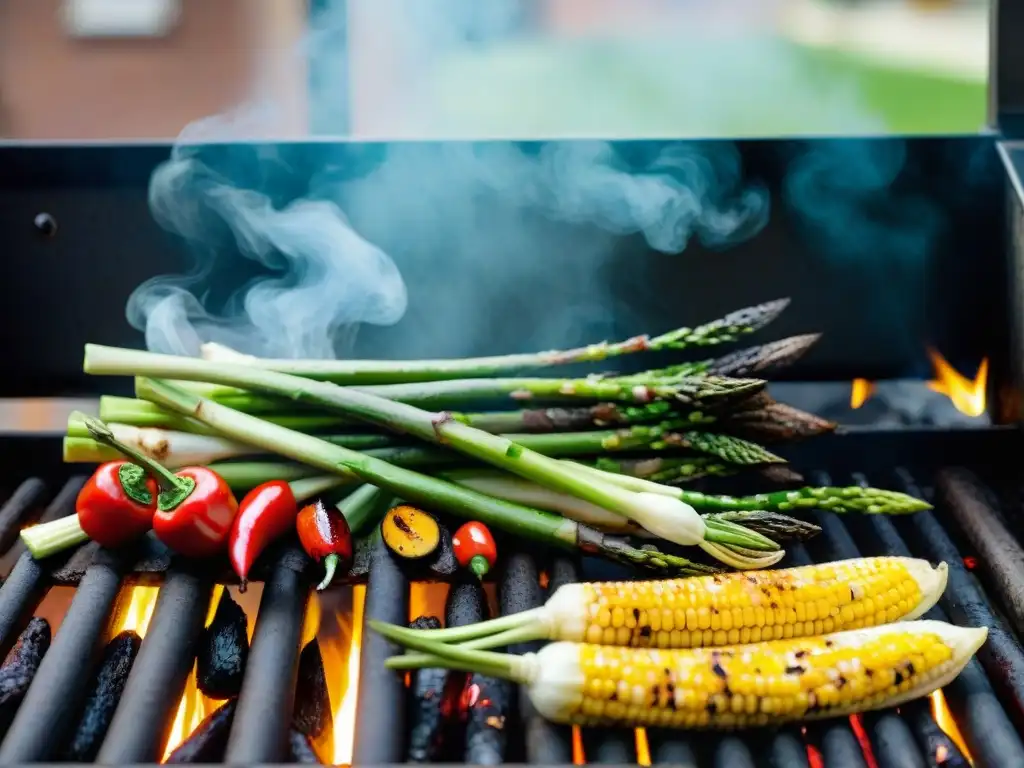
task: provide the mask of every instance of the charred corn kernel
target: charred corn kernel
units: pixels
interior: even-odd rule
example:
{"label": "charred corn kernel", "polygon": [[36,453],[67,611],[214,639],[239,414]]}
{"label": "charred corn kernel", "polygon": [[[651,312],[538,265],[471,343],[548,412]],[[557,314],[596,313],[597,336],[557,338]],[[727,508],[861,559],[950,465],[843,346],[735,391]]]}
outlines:
{"label": "charred corn kernel", "polygon": [[513,677],[525,683],[536,709],[550,721],[590,726],[614,725],[725,729],[779,724],[783,722],[839,716],[892,706],[930,694],[955,678],[985,640],[988,629],[963,628],[936,621],[912,621],[809,638],[710,649],[666,650],[615,648],[566,642],[551,643],[536,654],[513,657]]}
{"label": "charred corn kernel", "polygon": [[753,571],[664,581],[583,583],[561,586],[534,619],[543,625],[541,635],[548,639],[647,647],[680,648],[806,637],[829,632],[869,627],[918,617],[934,605],[946,586],[946,564],[935,567],[921,559],[894,557],[870,557],[781,570]]}

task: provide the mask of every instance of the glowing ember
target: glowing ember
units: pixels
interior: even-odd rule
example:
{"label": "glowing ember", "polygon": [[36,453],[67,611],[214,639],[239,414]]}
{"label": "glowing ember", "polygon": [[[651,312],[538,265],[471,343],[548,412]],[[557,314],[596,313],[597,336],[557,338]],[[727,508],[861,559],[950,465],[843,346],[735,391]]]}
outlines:
{"label": "glowing ember", "polygon": [[644,766],[651,766],[651,759],[649,743],[645,728],[637,728],[635,731],[635,739],[638,764]]}
{"label": "glowing ember", "polygon": [[855,378],[852,383],[850,401],[850,405],[852,409],[859,409],[869,398],[873,393],[875,388],[873,383],[863,378]]}
{"label": "glowing ember", "polygon": [[988,368],[989,364],[987,358],[982,360],[973,380],[968,379],[955,370],[935,349],[929,349],[928,353],[936,373],[936,379],[926,383],[929,389],[949,397],[956,409],[966,415],[973,417],[982,416],[986,410],[986,389]]}
{"label": "glowing ember", "polygon": [[572,726],[572,755],[573,765],[577,766],[586,764],[586,758],[582,738],[581,729],[577,726]]}
{"label": "glowing ember", "polygon": [[854,715],[850,717],[851,727],[864,755],[865,761],[869,768],[878,768],[878,764],[873,752],[871,745],[860,715]]}
{"label": "glowing ember", "polygon": [[969,570],[974,570],[977,565],[977,561],[975,557],[971,556],[967,556],[963,558],[964,566]]}
{"label": "glowing ember", "polygon": [[[959,730],[946,701],[943,693],[940,689],[931,694],[931,703],[932,713],[937,725],[956,745],[960,751],[973,765],[974,761]],[[940,756],[937,752],[936,759],[939,764],[949,757],[947,756]]]}

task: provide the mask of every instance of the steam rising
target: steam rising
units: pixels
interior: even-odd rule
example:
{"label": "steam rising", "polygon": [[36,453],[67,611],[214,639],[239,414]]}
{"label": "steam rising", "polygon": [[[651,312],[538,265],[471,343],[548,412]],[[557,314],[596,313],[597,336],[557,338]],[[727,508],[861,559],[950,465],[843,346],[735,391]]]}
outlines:
{"label": "steam rising", "polygon": [[[201,343],[212,340],[250,354],[274,357],[332,357],[345,354],[359,325],[393,326],[403,318],[417,291],[448,290],[459,298],[432,318],[415,318],[411,334],[443,330],[452,340],[448,354],[465,354],[497,297],[524,293],[549,267],[554,253],[571,253],[578,263],[586,300],[570,297],[559,307],[546,307],[537,335],[539,344],[578,344],[588,318],[607,311],[613,288],[602,283],[599,268],[622,235],[641,235],[655,251],[680,254],[695,238],[709,248],[727,247],[757,234],[768,221],[768,190],[744,180],[738,152],[728,143],[672,143],[650,158],[626,157],[619,146],[600,141],[553,142],[540,147],[506,141],[389,144],[383,161],[361,175],[324,167],[308,179],[305,189],[284,198],[258,181],[285,162],[273,147],[253,147],[245,162],[213,166],[205,161],[201,145],[270,135],[292,104],[261,87],[252,102],[188,127],[151,179],[149,202],[158,224],[187,241],[197,267],[187,275],[157,277],[136,288],[126,309],[130,324],[144,332],[149,350],[195,355]],[[319,133],[345,134],[349,116],[341,99],[348,65],[337,44],[344,19],[334,3],[316,18],[296,51],[311,61],[310,111],[317,116]],[[446,1],[424,20],[424,3],[385,2],[405,34],[429,34],[431,45],[411,48],[437,58],[439,46],[461,46],[511,19],[516,4],[504,0],[482,15],[475,2]],[[222,307],[209,299],[209,278],[228,247],[261,265],[260,276],[241,286]],[[493,263],[493,282],[459,286],[459,265],[480,258]],[[261,82],[281,82],[271,72]]]}

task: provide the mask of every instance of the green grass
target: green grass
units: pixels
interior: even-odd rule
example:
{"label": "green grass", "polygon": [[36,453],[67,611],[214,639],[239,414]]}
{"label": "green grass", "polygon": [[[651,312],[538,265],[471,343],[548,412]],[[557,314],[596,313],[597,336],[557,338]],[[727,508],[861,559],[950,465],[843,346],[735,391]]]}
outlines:
{"label": "green grass", "polygon": [[985,120],[985,83],[953,80],[936,74],[898,70],[841,53],[804,48],[779,39],[755,38],[729,41],[664,41],[641,43],[578,41],[531,41],[465,53],[445,60],[435,71],[428,93],[436,110],[435,123],[425,128],[439,135],[506,136],[754,136],[877,133],[953,133],[979,131]]}

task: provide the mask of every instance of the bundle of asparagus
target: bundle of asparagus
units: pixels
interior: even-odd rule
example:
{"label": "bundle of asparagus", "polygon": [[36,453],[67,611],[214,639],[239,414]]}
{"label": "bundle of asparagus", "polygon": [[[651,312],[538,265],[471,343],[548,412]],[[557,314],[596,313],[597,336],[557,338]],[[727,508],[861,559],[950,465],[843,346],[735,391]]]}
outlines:
{"label": "bundle of asparagus", "polygon": [[[207,464],[238,491],[272,480],[316,479],[318,488],[362,481],[414,502],[553,545],[579,549],[669,575],[704,573],[715,569],[654,547],[652,538],[701,549],[713,558],[733,568],[767,567],[782,557],[781,541],[813,535],[818,529],[785,513],[806,508],[892,513],[927,508],[921,501],[900,494],[865,488],[807,488],[742,497],[712,496],[678,487],[699,477],[778,468],[785,461],[762,445],[812,437],[833,430],[834,424],[772,400],[760,376],[799,357],[818,339],[815,335],[799,336],[720,356],[635,374],[602,373],[578,378],[525,378],[511,375],[566,363],[593,362],[651,350],[687,350],[732,342],[765,326],[785,308],[786,300],[746,308],[703,326],[569,350],[485,358],[433,361],[316,361],[255,359],[212,344],[204,346],[201,360],[87,345],[85,371],[95,375],[135,375],[137,399],[103,397],[100,415],[119,442],[172,466]],[[65,444],[65,460],[93,462],[117,458],[105,442],[96,440],[78,419],[71,420]],[[494,400],[512,406],[505,410],[473,410]],[[451,407],[465,410],[432,412],[422,408]],[[633,534],[647,537],[642,547],[632,543]]]}

